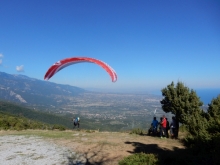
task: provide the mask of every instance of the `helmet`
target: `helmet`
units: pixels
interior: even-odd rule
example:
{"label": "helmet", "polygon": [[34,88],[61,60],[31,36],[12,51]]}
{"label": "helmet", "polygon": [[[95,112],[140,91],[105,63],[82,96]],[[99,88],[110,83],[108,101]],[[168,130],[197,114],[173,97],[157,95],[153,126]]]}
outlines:
{"label": "helmet", "polygon": [[79,116],[78,118],[77,118],[79,122],[80,120]]}

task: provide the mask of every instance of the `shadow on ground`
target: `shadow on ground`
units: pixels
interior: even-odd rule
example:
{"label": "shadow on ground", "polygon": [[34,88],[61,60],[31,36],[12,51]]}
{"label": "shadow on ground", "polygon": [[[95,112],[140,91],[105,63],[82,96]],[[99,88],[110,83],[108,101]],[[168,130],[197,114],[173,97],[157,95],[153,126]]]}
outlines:
{"label": "shadow on ground", "polygon": [[146,144],[134,141],[132,142],[127,141],[125,144],[134,146],[134,147],[133,151],[126,151],[132,154],[139,153],[153,154],[157,155],[157,156],[160,161],[159,160],[159,165],[210,165],[212,164],[210,159],[206,157],[199,157],[191,150],[187,149],[183,149],[175,147],[171,150],[159,147],[157,144]]}
{"label": "shadow on ground", "polygon": [[107,164],[111,165],[113,161],[115,165],[115,161],[116,163],[118,159],[118,157],[108,158],[107,154],[103,153],[103,146],[105,145],[99,145],[97,146],[92,148],[82,154],[83,158],[84,156],[84,161],[82,161],[79,159],[80,160],[76,162],[74,157],[68,157],[69,161],[68,165],[100,165]]}

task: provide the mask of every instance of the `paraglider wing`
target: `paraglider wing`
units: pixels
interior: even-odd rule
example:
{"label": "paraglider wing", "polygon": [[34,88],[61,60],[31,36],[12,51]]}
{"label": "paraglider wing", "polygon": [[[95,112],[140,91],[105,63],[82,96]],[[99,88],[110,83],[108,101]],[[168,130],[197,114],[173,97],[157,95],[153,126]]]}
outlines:
{"label": "paraglider wing", "polygon": [[89,62],[94,63],[100,66],[107,71],[110,76],[112,80],[112,82],[116,82],[117,80],[117,75],[113,68],[111,68],[108,64],[104,62],[93,58],[85,57],[74,57],[70,58],[67,58],[59,61],[54,64],[49,68],[44,77],[45,80],[48,80],[59,71],[64,68],[70,65],[82,62]]}

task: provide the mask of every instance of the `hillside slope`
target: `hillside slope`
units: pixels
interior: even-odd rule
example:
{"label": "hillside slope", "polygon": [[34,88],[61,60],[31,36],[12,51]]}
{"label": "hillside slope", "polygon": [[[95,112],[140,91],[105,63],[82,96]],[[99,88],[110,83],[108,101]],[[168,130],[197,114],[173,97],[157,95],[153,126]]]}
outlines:
{"label": "hillside slope", "polygon": [[39,111],[29,109],[22,106],[18,105],[14,103],[4,101],[0,101],[0,112],[6,113],[7,114],[11,114],[15,116],[19,116],[27,118],[33,120],[45,123],[52,124],[57,124],[65,126],[69,128],[73,127],[72,126],[71,122],[66,118],[64,117]]}

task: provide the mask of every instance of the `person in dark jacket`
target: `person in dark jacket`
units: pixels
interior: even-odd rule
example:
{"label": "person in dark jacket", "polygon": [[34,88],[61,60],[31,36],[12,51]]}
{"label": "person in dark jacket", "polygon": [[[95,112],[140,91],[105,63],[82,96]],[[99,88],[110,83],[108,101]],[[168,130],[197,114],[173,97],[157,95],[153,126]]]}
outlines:
{"label": "person in dark jacket", "polygon": [[167,121],[166,126],[166,137],[169,138],[169,133],[168,132],[170,128],[170,125],[168,119],[166,117],[166,123]]}
{"label": "person in dark jacket", "polygon": [[74,123],[74,129],[77,125],[79,129],[80,123],[79,125],[80,119],[78,116],[75,120],[74,118],[73,125]]}
{"label": "person in dark jacket", "polygon": [[176,135],[177,129],[176,120],[174,116],[173,115],[172,120],[170,126],[170,130],[171,138],[177,138],[177,133]]}
{"label": "person in dark jacket", "polygon": [[153,132],[152,130],[153,135],[157,135],[158,122],[156,118],[157,117],[154,117],[152,123],[151,124],[153,128],[152,127]]}

